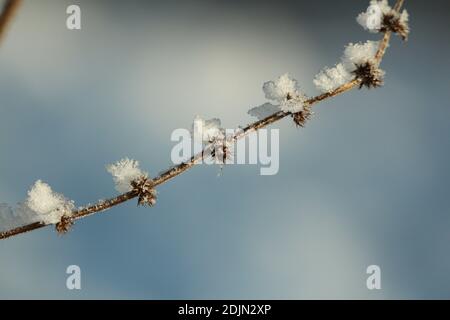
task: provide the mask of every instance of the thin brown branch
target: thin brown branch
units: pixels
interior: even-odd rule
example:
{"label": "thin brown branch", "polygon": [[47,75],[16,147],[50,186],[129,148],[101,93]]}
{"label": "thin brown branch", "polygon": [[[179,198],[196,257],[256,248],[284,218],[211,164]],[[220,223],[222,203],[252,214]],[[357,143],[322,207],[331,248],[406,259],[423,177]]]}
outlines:
{"label": "thin brown branch", "polygon": [[40,222],[37,222],[30,224],[13,229],[0,233],[0,239],[4,239],[20,234],[26,233],[43,227],[48,226],[45,224]]}
{"label": "thin brown branch", "polygon": [[400,12],[401,9],[404,3],[404,0],[398,0],[394,6],[394,10],[398,12]]}
{"label": "thin brown branch", "polygon": [[[137,197],[136,191],[129,192],[85,208],[73,211],[71,217],[74,221],[109,209],[122,203]],[[154,188],[178,176],[192,168],[198,162],[202,159],[204,154],[211,150],[212,146],[209,145],[201,152],[193,156],[190,160],[169,169],[152,179]],[[251,124],[234,136],[233,140],[241,139],[249,134],[276,122],[293,114],[281,111],[262,119]],[[337,96],[353,89],[359,86],[361,81],[360,79],[355,79],[334,90],[311,98],[304,103],[307,105],[312,106],[330,98]],[[6,232],[0,233],[0,239],[5,239],[20,234],[41,228],[47,225],[41,223],[35,223],[17,228]],[[387,31],[384,35],[381,41],[375,59],[379,65],[388,48],[391,37],[391,32]],[[399,11],[403,4],[404,0],[396,0],[395,10]]]}
{"label": "thin brown branch", "polygon": [[[377,65],[379,65],[389,45],[391,37],[392,37],[392,31],[386,31],[381,41],[377,52],[375,58]],[[397,0],[394,9],[396,12],[400,12],[401,9],[404,3],[404,0]]]}
{"label": "thin brown branch", "polygon": [[389,45],[391,37],[391,31],[387,31],[384,35],[382,41],[381,39],[380,44],[377,52],[375,58],[376,64],[379,65]]}
{"label": "thin brown branch", "polygon": [[4,5],[2,12],[0,16],[0,42],[2,41],[10,24],[14,17],[22,1],[23,0],[7,0]]}

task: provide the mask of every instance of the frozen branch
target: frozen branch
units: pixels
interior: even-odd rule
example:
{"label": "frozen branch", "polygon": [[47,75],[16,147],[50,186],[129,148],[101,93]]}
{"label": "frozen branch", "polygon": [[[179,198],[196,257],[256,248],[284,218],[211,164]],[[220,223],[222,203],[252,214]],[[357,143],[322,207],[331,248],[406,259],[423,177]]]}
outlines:
{"label": "frozen branch", "polygon": [[[295,123],[300,126],[304,126],[311,114],[311,107],[325,100],[339,95],[358,87],[375,87],[381,84],[383,72],[378,68],[389,44],[392,32],[397,30],[389,26],[378,31],[384,33],[383,37],[367,61],[360,61],[360,54],[369,50],[372,43],[349,45],[346,49],[342,64],[338,70],[328,70],[316,77],[318,88],[325,92],[317,96],[308,99],[298,90],[296,82],[292,80],[286,75],[281,77],[275,81],[266,83],[264,89],[268,99],[280,102],[280,111],[268,116],[245,127],[232,137],[235,142],[251,133],[268,126],[286,117],[292,117]],[[68,227],[76,220],[107,210],[122,203],[135,198],[139,199],[139,204],[154,205],[156,197],[155,187],[165,183],[190,169],[204,158],[204,154],[209,154],[214,147],[214,143],[209,143],[203,151],[193,156],[189,160],[167,170],[152,179],[147,178],[147,174],[142,172],[137,168],[137,164],[128,159],[107,168],[113,175],[118,189],[126,192],[108,200],[104,200],[94,205],[72,211],[70,215],[63,215],[60,222],[56,224],[56,229],[60,232],[67,231]],[[41,228],[49,224],[43,222],[36,222],[16,228],[0,233],[0,240]],[[399,14],[404,0],[397,0],[393,9],[389,8],[399,22]],[[9,1],[5,10],[14,11],[8,5],[13,6],[21,1]],[[342,70],[347,60],[353,63],[352,68],[348,70]],[[388,9],[386,0],[377,1],[371,1]],[[344,83],[339,77],[347,76],[346,72],[352,75],[350,79]],[[4,17],[12,14],[3,12],[1,21],[9,19]],[[4,28],[5,22],[0,24],[0,35]],[[129,188],[123,190],[124,182],[129,183],[124,186]],[[340,84],[335,86],[335,81]]]}

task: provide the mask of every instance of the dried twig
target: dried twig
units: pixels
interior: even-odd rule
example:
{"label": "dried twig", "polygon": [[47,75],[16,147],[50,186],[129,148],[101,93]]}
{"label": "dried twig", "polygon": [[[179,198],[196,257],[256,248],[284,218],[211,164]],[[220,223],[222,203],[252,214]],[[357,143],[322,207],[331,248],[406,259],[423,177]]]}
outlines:
{"label": "dried twig", "polygon": [[0,42],[1,42],[6,33],[7,29],[16,13],[20,4],[22,0],[7,0],[4,5],[2,12],[0,16]]}
{"label": "dried twig", "polygon": [[[91,206],[78,210],[72,212],[71,218],[73,221],[104,211],[129,200],[138,197],[139,193],[135,190],[131,191],[118,196]],[[209,152],[213,146],[208,144],[203,151],[193,156],[190,160],[169,169],[152,179],[153,187],[160,185],[191,169],[194,165],[202,159],[204,154]],[[235,141],[245,137],[249,134],[289,116],[295,117],[300,115],[281,111],[249,125],[232,137]],[[334,97],[358,87],[361,83],[361,79],[357,78],[348,82],[334,90],[311,98],[305,102],[305,106],[310,107],[327,99]],[[20,234],[35,230],[47,226],[44,223],[38,222],[0,233],[0,239],[8,238]],[[392,32],[386,31],[379,45],[375,58],[376,65],[379,65],[385,53],[390,41]],[[394,9],[399,12],[403,4],[404,0],[397,0]]]}

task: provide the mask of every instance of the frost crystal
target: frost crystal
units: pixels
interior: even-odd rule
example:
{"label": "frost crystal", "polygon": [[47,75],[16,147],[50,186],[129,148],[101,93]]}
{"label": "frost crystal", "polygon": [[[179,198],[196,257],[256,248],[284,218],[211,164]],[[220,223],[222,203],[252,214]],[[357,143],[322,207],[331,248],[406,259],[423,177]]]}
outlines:
{"label": "frost crystal", "polygon": [[143,171],[139,168],[139,162],[135,160],[127,158],[125,158],[113,164],[111,164],[106,167],[108,172],[112,175],[115,183],[115,187],[118,192],[123,193],[131,191],[133,188],[131,183],[138,178],[143,176],[147,177],[147,173]]}
{"label": "frost crystal", "polygon": [[404,10],[400,13],[391,8],[387,0],[371,0],[368,9],[364,12],[358,15],[357,22],[367,30],[374,32],[382,32],[391,31],[397,33],[405,40],[407,39],[409,32],[409,25],[408,27],[409,17],[408,12]]}
{"label": "frost crystal", "polygon": [[400,17],[400,22],[406,24],[408,24],[409,20],[409,14],[406,9],[404,9],[401,14]]}
{"label": "frost crystal", "polygon": [[332,91],[341,86],[352,79],[352,76],[349,71],[347,71],[342,63],[338,63],[335,67],[331,68],[326,68],[314,77],[316,78],[313,81],[318,90],[322,92],[328,92]]}
{"label": "frost crystal", "polygon": [[28,193],[28,197],[25,204],[38,215],[40,221],[49,224],[54,224],[60,222],[63,216],[70,214],[74,207],[73,201],[67,200],[63,195],[53,192],[50,186],[38,179]]}
{"label": "frost crystal", "polygon": [[357,43],[355,44],[351,43],[347,45],[344,51],[344,55],[342,61],[346,69],[351,72],[355,70],[358,65],[364,64],[374,59],[376,55],[378,49],[379,41],[368,41],[365,43]]}
{"label": "frost crystal", "polygon": [[203,120],[200,116],[196,116],[193,122],[191,132],[194,139],[199,138],[204,142],[208,143],[214,141],[214,140],[223,138],[224,131],[221,127],[221,120],[216,118],[208,120]]}
{"label": "frost crystal", "polygon": [[18,204],[16,208],[12,208],[6,204],[0,204],[0,231],[5,231],[36,222],[41,222],[47,224],[59,224],[64,217],[70,219],[72,210],[75,208],[73,201],[67,199],[61,194],[53,192],[50,186],[40,180],[37,180],[28,193],[27,199],[23,202]]}
{"label": "frost crystal", "polygon": [[275,102],[279,103],[282,111],[287,112],[296,113],[302,111],[306,100],[306,98],[304,94],[300,92],[298,85],[297,80],[291,78],[289,74],[286,73],[275,80],[264,83],[263,90],[267,99]]}
{"label": "frost crystal", "polygon": [[371,0],[369,6],[366,11],[367,12],[360,13],[356,19],[357,21],[363,28],[372,32],[376,32],[380,31],[383,17],[384,13],[390,10],[390,8],[387,1],[383,1]]}
{"label": "frost crystal", "polygon": [[346,46],[343,57],[341,58],[341,62],[332,68],[326,68],[315,76],[314,83],[317,89],[322,92],[329,92],[334,90],[346,83],[355,77],[355,72],[362,66],[369,65],[373,65],[375,71],[380,71],[375,66],[373,61],[378,50],[379,41],[368,41],[365,43],[359,43],[355,44],[351,43]]}
{"label": "frost crystal", "polygon": [[263,90],[267,99],[279,102],[285,101],[288,96],[292,97],[297,94],[298,86],[297,80],[291,78],[289,74],[286,73],[274,81],[270,81],[263,84]]}
{"label": "frost crystal", "polygon": [[371,4],[378,5],[381,10],[383,14],[387,14],[391,12],[393,10],[389,5],[388,0],[371,0]]}

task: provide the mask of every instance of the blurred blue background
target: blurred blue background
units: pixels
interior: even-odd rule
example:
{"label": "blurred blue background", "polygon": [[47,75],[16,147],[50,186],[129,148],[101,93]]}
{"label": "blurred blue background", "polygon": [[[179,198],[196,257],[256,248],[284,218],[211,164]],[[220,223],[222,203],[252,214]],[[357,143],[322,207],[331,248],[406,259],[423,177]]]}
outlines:
{"label": "blurred blue background", "polygon": [[[280,129],[280,172],[274,176],[259,176],[259,166],[228,166],[219,178],[217,167],[200,166],[160,187],[158,202],[155,208],[137,208],[134,201],[80,221],[68,235],[59,238],[51,227],[0,242],[0,298],[120,299],[247,298],[282,299],[341,298],[450,298],[450,170],[450,79],[450,46],[448,36],[450,13],[448,1],[405,1],[411,17],[411,40],[405,44],[395,37],[382,65],[388,74],[383,89],[354,91],[315,106],[316,113],[305,129],[298,129],[287,119],[272,126]],[[115,194],[112,179],[103,167],[125,156],[137,159],[153,176],[170,165],[171,133],[175,128],[190,128],[193,116],[220,117],[225,127],[232,128],[252,122],[246,110],[265,102],[261,84],[289,71],[309,95],[317,94],[311,79],[322,67],[335,65],[347,43],[380,38],[363,30],[354,20],[358,13],[365,10],[368,1],[80,1],[25,1],[0,48],[0,201],[13,204],[24,199],[29,186],[40,178],[81,206]],[[79,4],[82,11],[82,31],[66,30],[66,7],[71,4]],[[82,269],[82,291],[66,290],[66,268],[73,263]],[[366,287],[366,266],[378,264],[382,271],[382,290],[369,291]]]}

